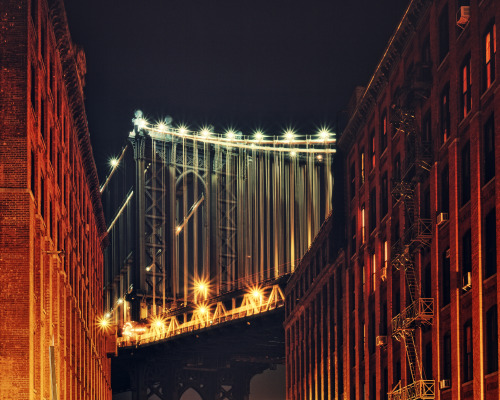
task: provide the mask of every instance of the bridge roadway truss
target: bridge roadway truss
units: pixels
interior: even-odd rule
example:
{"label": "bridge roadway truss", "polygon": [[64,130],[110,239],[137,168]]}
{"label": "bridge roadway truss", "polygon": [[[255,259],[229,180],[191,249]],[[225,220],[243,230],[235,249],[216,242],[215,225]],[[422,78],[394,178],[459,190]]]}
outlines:
{"label": "bridge roadway truss", "polygon": [[[232,348],[232,343],[245,343],[252,326],[259,325],[265,334],[264,321],[271,321],[269,329],[277,325],[282,332],[283,283],[312,242],[321,224],[332,208],[334,135],[322,130],[319,137],[298,137],[288,131],[284,139],[274,137],[244,138],[233,132],[225,136],[217,135],[207,129],[194,133],[183,127],[174,128],[169,119],[154,126],[146,121],[140,111],[134,117],[134,129],[128,137],[133,154],[125,149],[102,189],[108,220],[110,246],[107,250],[105,275],[107,310],[102,322],[114,328],[119,346],[117,365],[125,358],[134,356],[133,386],[138,399],[174,398],[189,381],[199,382],[197,392],[211,392],[231,388],[231,393],[216,398],[240,399],[251,376],[282,359],[282,353],[270,363],[264,351],[259,357],[267,362],[248,363],[246,356],[235,362],[233,351],[214,360],[221,348]],[[192,361],[187,349],[174,354],[170,343],[183,343],[216,330],[221,338],[227,331],[237,336],[227,346],[221,342],[200,359],[200,351],[195,352],[202,370],[186,368]],[[157,369],[172,372],[167,381],[175,380],[177,386],[166,389],[165,378],[158,377]],[[168,357],[168,363],[162,366],[155,349],[157,345]],[[203,382],[219,382],[213,387]],[[250,340],[248,348],[258,346]],[[266,344],[266,335],[259,338]]]}

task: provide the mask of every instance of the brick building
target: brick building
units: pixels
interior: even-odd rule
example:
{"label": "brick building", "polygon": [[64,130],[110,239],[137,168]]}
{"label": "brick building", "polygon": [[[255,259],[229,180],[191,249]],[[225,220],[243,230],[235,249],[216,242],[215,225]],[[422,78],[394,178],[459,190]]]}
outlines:
{"label": "brick building", "polygon": [[454,399],[499,399],[499,330],[498,317],[500,274],[496,273],[500,247],[499,236],[500,181],[495,177],[500,175],[500,97],[498,73],[497,28],[500,17],[500,2],[493,0],[413,0],[405,13],[339,140],[347,179],[343,194],[339,188],[333,193],[345,197],[345,249],[333,257],[328,239],[338,224],[328,220],[287,287],[287,315],[285,323],[287,348],[287,399],[398,399],[421,398]]}
{"label": "brick building", "polygon": [[103,263],[102,248],[106,232],[100,199],[98,180],[90,144],[83,94],[85,67],[85,55],[72,43],[62,0],[9,0],[1,2],[0,27],[0,297],[0,399],[110,399],[110,364],[106,354],[106,342],[95,321],[102,312]]}

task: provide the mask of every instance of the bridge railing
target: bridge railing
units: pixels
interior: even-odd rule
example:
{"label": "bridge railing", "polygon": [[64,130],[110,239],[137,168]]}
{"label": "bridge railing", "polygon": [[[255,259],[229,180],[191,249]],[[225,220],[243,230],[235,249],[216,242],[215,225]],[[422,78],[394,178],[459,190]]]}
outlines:
{"label": "bridge railing", "polygon": [[[285,297],[281,288],[277,283],[263,288],[259,287],[250,288],[248,292],[244,294],[240,304],[234,303],[234,307],[228,310],[223,301],[211,302],[202,302],[197,304],[185,313],[176,315],[158,316],[154,318],[147,324],[134,323],[130,322],[126,323],[122,329],[121,336],[117,340],[118,347],[138,346],[211,327],[217,325],[270,311],[285,305]],[[183,321],[178,321],[180,316]]]}

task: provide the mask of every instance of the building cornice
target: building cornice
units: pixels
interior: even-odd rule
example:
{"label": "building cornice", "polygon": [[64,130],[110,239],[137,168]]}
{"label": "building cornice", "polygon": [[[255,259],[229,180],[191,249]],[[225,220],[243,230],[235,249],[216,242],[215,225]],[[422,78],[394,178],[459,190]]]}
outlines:
{"label": "building cornice", "polygon": [[91,201],[96,221],[101,243],[103,247],[107,244],[107,233],[100,193],[98,176],[91,145],[87,118],[85,108],[83,90],[84,82],[85,62],[83,52],[76,47],[72,42],[68,26],[67,18],[64,6],[63,0],[48,0],[49,8],[49,15],[52,23],[55,36],[57,49],[61,58],[63,80],[66,87],[69,103],[69,107],[75,126],[80,151],[90,193]]}
{"label": "building cornice", "polygon": [[382,57],[373,74],[360,100],[341,135],[338,144],[341,149],[348,153],[354,143],[359,132],[362,128],[376,104],[377,100],[386,86],[394,69],[399,61],[405,49],[419,24],[433,0],[412,0],[405,12],[398,26],[390,39]]}

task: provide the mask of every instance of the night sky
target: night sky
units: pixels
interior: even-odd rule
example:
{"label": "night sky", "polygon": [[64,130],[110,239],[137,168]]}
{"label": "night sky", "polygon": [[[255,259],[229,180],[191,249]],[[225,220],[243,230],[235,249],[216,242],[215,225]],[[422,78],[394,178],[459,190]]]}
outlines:
{"label": "night sky", "polygon": [[337,113],[344,108],[355,86],[367,83],[407,4],[405,0],[312,0],[308,1],[294,0],[134,0],[65,0],[73,41],[84,48],[87,61],[86,105],[93,148],[101,180],[108,170],[107,160],[120,152],[132,127],[131,120],[135,109],[142,109],[151,122],[170,114],[176,123],[187,123],[193,130],[206,123],[213,125],[217,133],[232,127],[249,134],[258,127],[270,134],[281,134],[284,128],[293,127],[302,133],[314,133],[316,128],[325,123],[335,128]]}
{"label": "night sky", "polygon": [[[268,134],[281,134],[285,128],[292,127],[305,134],[314,133],[317,127],[326,124],[335,129],[338,113],[344,109],[355,86],[367,84],[408,2],[404,0],[312,0],[308,1],[298,0],[134,0],[65,0],[73,41],[85,49],[87,64],[86,106],[94,154],[101,181],[109,171],[108,160],[120,152],[132,127],[131,120],[135,109],[142,109],[151,122],[170,115],[176,123],[184,123],[194,130],[205,124],[212,124],[218,133],[230,127],[249,134],[258,127]],[[279,394],[264,396],[261,389],[269,385],[283,385],[282,378],[261,376],[259,400],[274,400],[280,398]]]}

